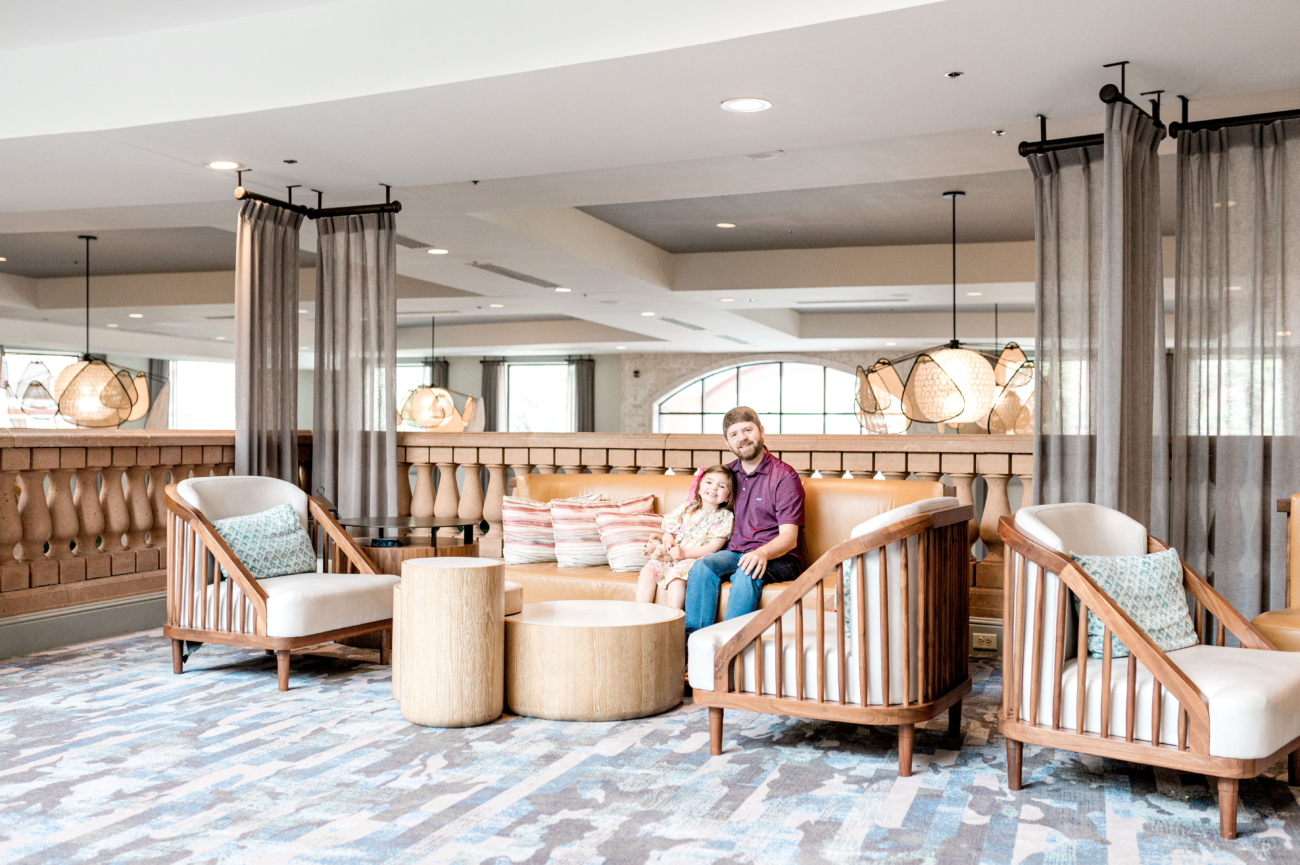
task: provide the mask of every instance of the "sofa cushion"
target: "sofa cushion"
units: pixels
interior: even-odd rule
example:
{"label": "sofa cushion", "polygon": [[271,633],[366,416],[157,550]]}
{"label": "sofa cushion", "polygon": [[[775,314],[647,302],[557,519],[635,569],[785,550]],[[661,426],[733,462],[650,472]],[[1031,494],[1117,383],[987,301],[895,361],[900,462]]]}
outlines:
{"label": "sofa cushion", "polygon": [[[530,499],[520,496],[504,496],[502,502],[503,559],[508,564],[519,564],[556,561],[555,542],[549,503]],[[599,499],[599,494],[592,494],[584,498]]]}
{"label": "sofa cushion", "polygon": [[282,504],[261,512],[212,521],[213,526],[240,562],[254,578],[261,579],[316,570],[316,557],[309,537],[300,522],[292,505]]}
{"label": "sofa cushion", "polygon": [[803,479],[805,494],[805,525],[800,534],[805,563],[810,564],[833,547],[849,538],[853,528],[871,518],[911,503],[944,496],[944,486],[938,482],[827,478]]}
{"label": "sofa cushion", "polygon": [[653,512],[655,498],[651,493],[621,501],[596,501],[584,499],[555,499],[550,502],[552,524],[554,529],[556,561],[561,568],[583,567],[609,564],[596,520],[598,512],[647,514]]}
{"label": "sofa cushion", "polygon": [[686,501],[693,476],[689,473],[673,475],[635,474],[558,474],[525,474],[516,478],[515,495],[528,497],[540,501],[573,497],[586,494],[595,494],[612,501],[622,500],[648,494],[655,496],[655,511],[664,514]]}
{"label": "sofa cushion", "polygon": [[649,560],[645,552],[648,542],[662,533],[663,517],[654,513],[624,514],[603,510],[597,514],[596,521],[602,543],[605,549],[611,572],[639,572]]}
{"label": "sofa cushion", "polygon": [[[1182,563],[1176,550],[1171,549],[1160,552],[1133,556],[1085,556],[1070,554],[1072,558],[1163,652],[1169,652],[1199,643],[1188,611],[1187,598],[1183,585]],[[1100,618],[1090,611],[1087,624],[1088,655],[1100,659],[1104,652],[1104,626]],[[1128,657],[1129,649],[1112,633],[1110,650],[1112,657]]]}
{"label": "sofa cushion", "polygon": [[[267,595],[267,636],[281,638],[303,637],[392,618],[393,586],[400,582],[400,576],[385,574],[336,574],[312,572],[275,577],[256,581]],[[210,589],[206,622],[191,622],[188,606],[180,610],[181,626],[211,628],[219,618],[221,628],[231,628],[227,618],[228,605],[237,628],[240,624],[241,595],[237,591],[229,606],[225,595],[237,586],[232,580],[221,580],[216,590]]]}

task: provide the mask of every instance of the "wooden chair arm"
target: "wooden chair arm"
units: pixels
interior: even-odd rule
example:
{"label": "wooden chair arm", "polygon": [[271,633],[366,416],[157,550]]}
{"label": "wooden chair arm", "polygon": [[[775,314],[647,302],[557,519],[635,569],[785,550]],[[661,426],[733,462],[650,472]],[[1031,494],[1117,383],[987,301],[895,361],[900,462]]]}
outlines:
{"label": "wooden chair arm", "polygon": [[[1072,559],[1040,545],[1019,531],[1012,516],[1002,516],[998,534],[1009,547],[1047,572],[1054,573],[1125,646],[1129,651],[1176,699],[1189,716],[1189,746],[1198,753],[1208,753],[1209,735],[1209,715],[1207,699],[1197,686],[1105,592]],[[1086,629],[1088,623],[1080,621],[1079,627]],[[1043,651],[1040,645],[1034,651]]]}
{"label": "wooden chair arm", "polygon": [[[1237,638],[1243,647],[1252,649],[1278,651],[1276,647],[1202,577],[1180,557],[1184,580],[1184,586],[1231,634]],[[1148,536],[1148,548],[1150,552],[1161,552],[1169,549],[1168,545],[1153,536]]]}
{"label": "wooden chair arm", "polygon": [[[960,505],[943,510],[916,515],[864,535],[838,544],[815,561],[771,603],[765,607],[715,654],[715,693],[730,691],[732,662],[745,648],[816,586],[820,585],[833,569],[850,559],[902,539],[921,534],[928,530],[968,521],[974,517],[973,505]],[[824,627],[824,622],[818,622],[818,629]]]}
{"label": "wooden chair arm", "polygon": [[309,495],[308,500],[309,511],[311,515],[345,554],[358,571],[365,574],[377,574],[373,564],[354,539],[316,498]]}
{"label": "wooden chair arm", "polygon": [[239,560],[212,524],[205,516],[186,505],[177,494],[177,484],[168,484],[165,490],[166,503],[168,510],[184,519],[203,543],[208,552],[212,554],[219,567],[224,568],[228,578],[236,583],[245,597],[252,603],[258,615],[259,631],[265,624],[267,595],[255,578]]}

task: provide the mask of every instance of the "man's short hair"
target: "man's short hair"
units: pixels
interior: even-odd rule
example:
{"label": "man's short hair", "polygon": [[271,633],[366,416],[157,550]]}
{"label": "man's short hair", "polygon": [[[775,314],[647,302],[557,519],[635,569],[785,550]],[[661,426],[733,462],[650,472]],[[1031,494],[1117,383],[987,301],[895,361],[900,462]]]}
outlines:
{"label": "man's short hair", "polygon": [[751,422],[761,427],[762,425],[758,414],[751,408],[747,406],[737,406],[730,410],[724,415],[723,422],[723,432],[725,437],[731,426],[737,423],[746,422]]}

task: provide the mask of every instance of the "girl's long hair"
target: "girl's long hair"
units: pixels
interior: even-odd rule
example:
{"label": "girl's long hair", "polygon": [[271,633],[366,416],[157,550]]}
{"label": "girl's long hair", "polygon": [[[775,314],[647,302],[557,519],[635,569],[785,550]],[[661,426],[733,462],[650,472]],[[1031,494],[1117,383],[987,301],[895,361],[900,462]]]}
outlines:
{"label": "girl's long hair", "polygon": [[714,474],[723,474],[727,479],[729,490],[727,501],[718,506],[723,509],[732,510],[736,491],[736,481],[733,473],[727,466],[719,464],[706,468],[700,472],[695,487],[695,496],[690,508],[693,511],[702,508],[703,502],[698,487],[705,477]]}

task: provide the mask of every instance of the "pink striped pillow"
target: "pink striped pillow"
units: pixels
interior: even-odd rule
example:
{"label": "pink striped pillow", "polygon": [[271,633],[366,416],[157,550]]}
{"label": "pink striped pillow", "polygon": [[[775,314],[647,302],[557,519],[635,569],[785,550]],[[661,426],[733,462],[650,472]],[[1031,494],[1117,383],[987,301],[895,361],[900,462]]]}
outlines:
{"label": "pink striped pillow", "polygon": [[596,517],[600,538],[605,549],[611,570],[615,572],[639,572],[648,560],[644,550],[649,539],[662,533],[663,516],[656,514],[627,514],[600,510]]}
{"label": "pink striped pillow", "polygon": [[[502,503],[503,539],[503,558],[506,564],[522,564],[552,562],[556,561],[554,532],[552,528],[551,507],[550,503],[512,496],[504,496]],[[599,501],[599,495],[581,496],[580,501]]]}
{"label": "pink striped pillow", "polygon": [[598,513],[603,512],[647,514],[653,511],[655,495],[647,494],[618,502],[563,500],[553,500],[550,504],[552,523],[554,531],[556,559],[560,568],[577,567],[593,567],[609,563],[600,535],[596,519]]}

